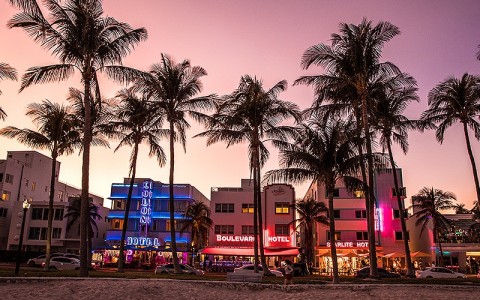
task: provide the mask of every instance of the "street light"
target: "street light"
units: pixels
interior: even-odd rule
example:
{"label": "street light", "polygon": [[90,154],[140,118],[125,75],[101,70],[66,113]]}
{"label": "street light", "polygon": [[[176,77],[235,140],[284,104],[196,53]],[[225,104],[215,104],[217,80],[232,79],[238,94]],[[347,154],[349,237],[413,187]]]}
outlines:
{"label": "street light", "polygon": [[15,276],[18,276],[20,267],[20,265],[22,250],[23,239],[25,223],[26,215],[27,211],[30,207],[30,203],[29,203],[26,198],[23,202],[23,214],[21,228],[19,243],[16,260]]}

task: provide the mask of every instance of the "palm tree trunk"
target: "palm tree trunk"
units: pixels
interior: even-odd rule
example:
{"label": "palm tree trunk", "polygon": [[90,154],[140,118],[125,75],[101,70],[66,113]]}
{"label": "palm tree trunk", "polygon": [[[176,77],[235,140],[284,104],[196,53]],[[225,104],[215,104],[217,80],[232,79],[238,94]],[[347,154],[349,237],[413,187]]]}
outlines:
{"label": "palm tree trunk", "polygon": [[136,172],[136,167],[138,152],[138,143],[135,143],[134,148],[133,160],[131,166],[131,175],[126,205],[125,207],[124,220],[122,228],[122,233],[120,243],[118,266],[117,272],[124,273],[125,254],[124,252],[125,248],[125,244],[126,234],[128,226],[129,215],[133,190],[133,185],[135,180]]}
{"label": "palm tree trunk", "polygon": [[374,182],[373,173],[373,160],[372,153],[371,140],[369,128],[368,112],[367,103],[367,95],[364,93],[362,93],[361,98],[361,102],[362,120],[363,126],[366,142],[367,158],[368,164],[368,185],[367,218],[367,222],[369,242],[370,273],[371,278],[379,278],[377,266],[376,250],[375,235],[375,221],[374,217],[375,211],[375,199],[373,186]]}
{"label": "palm tree trunk", "polygon": [[329,183],[326,184],[328,196],[329,210],[329,220],[330,242],[330,246],[333,268],[332,279],[333,277],[332,283],[339,283],[338,265],[338,261],[336,249],[335,238],[335,229],[334,206],[334,199],[333,195],[334,191],[334,184]]}
{"label": "palm tree trunk", "polygon": [[475,161],[471,147],[468,131],[467,123],[463,123],[463,126],[467,148],[469,156],[471,162],[472,170],[474,178],[475,185],[477,197],[477,209],[480,214],[480,185],[477,170]]}
{"label": "palm tree trunk", "polygon": [[[253,216],[254,238],[254,272],[258,274],[259,256],[259,252],[258,250],[259,244],[258,238],[259,234],[258,217],[259,211],[257,198],[258,200],[258,190],[257,185],[258,183],[256,179],[257,174],[255,170],[255,166],[254,159],[252,156],[251,169],[251,175],[253,172],[253,186],[254,184],[253,197],[254,211]],[[255,154],[251,155],[255,157]]]}
{"label": "palm tree trunk", "polygon": [[437,242],[439,246],[440,256],[441,258],[437,265],[440,267],[443,267],[444,256],[443,253],[441,242],[438,232],[438,230],[436,225],[434,225],[434,235],[437,240]]}
{"label": "palm tree trunk", "polygon": [[[262,207],[262,203],[260,177],[260,165],[258,156],[257,155],[256,162],[257,165],[256,170],[256,178],[258,191],[257,195],[258,207],[259,213],[258,213],[259,235],[260,257],[261,263],[264,273],[264,275],[273,275],[268,268],[266,261],[265,253],[264,248],[264,236],[263,232],[264,228],[263,224]],[[258,155],[258,150],[257,153]]]}
{"label": "palm tree trunk", "polygon": [[[80,216],[80,270],[79,277],[88,277],[88,265],[87,258],[88,254],[87,245],[87,234],[89,222],[89,176],[90,154],[90,149],[92,138],[91,109],[91,84],[92,76],[90,67],[86,67],[83,71],[84,93],[84,104],[85,112],[84,129],[83,146],[82,169],[81,205]],[[86,60],[87,64],[85,65],[89,66],[90,60],[87,56]]]}
{"label": "palm tree trunk", "polygon": [[53,215],[54,211],[53,207],[55,188],[56,168],[57,154],[56,152],[57,146],[55,141],[52,153],[51,152],[52,157],[51,176],[50,184],[49,203],[47,230],[46,252],[45,265],[44,270],[48,271],[50,269],[51,247],[52,239]]}
{"label": "palm tree trunk", "polygon": [[171,248],[174,267],[174,274],[180,274],[181,272],[177,255],[176,237],[174,212],[175,208],[174,195],[174,137],[175,134],[173,121],[170,121],[170,162],[169,185],[170,222],[171,244]]}
{"label": "palm tree trunk", "polygon": [[408,234],[404,212],[404,205],[402,201],[398,184],[395,161],[394,160],[390,142],[388,139],[387,143],[387,147],[392,168],[394,181],[394,185],[397,199],[398,206],[400,211],[400,218],[405,250],[407,272],[406,277],[415,277],[413,266],[411,261],[411,257],[408,238]]}

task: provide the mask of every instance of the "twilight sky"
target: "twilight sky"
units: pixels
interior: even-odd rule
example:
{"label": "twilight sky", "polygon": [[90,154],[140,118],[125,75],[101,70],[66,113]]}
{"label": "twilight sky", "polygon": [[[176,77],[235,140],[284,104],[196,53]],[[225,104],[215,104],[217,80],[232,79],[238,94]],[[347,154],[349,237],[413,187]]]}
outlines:
{"label": "twilight sky", "polygon": [[[203,78],[204,94],[216,93],[220,95],[232,92],[238,85],[241,75],[248,74],[262,78],[266,89],[284,78],[289,82],[289,89],[280,95],[281,99],[296,102],[302,109],[310,106],[313,95],[312,89],[304,86],[290,86],[301,75],[322,73],[322,69],[314,68],[305,71],[300,68],[300,56],[309,47],[318,43],[329,43],[331,33],[338,32],[339,22],[359,24],[364,16],[374,22],[389,21],[400,28],[401,34],[385,45],[382,60],[392,62],[417,79],[421,102],[412,104],[406,111],[407,117],[416,118],[427,108],[427,94],[434,86],[450,76],[460,77],[463,73],[480,74],[480,62],[474,58],[480,43],[480,4],[478,0],[441,1],[347,0],[299,0],[295,1],[279,0],[202,0],[194,1],[140,0],[104,0],[105,13],[136,28],[145,26],[149,35],[148,40],[140,45],[124,61],[125,65],[145,70],[159,61],[160,53],[168,53],[178,61],[189,58],[192,64],[204,67],[209,75]],[[406,156],[395,147],[396,162],[402,169],[408,199],[426,185],[455,193],[460,201],[470,209],[475,198],[474,184],[463,133],[459,124],[447,130],[443,145],[437,143],[433,132],[410,134],[410,149]],[[245,144],[226,149],[224,143],[206,147],[205,139],[188,139],[186,153],[178,146],[176,150],[175,183],[191,183],[209,198],[211,187],[239,187],[241,178],[248,178],[248,164]],[[81,87],[78,75],[63,83],[33,86],[18,94],[19,82],[0,81],[0,105],[9,116],[0,126],[34,127],[24,114],[27,104],[47,99],[60,103],[65,101],[69,87]],[[6,22],[17,12],[4,1],[0,1],[0,62],[8,63],[17,69],[21,76],[28,67],[56,63],[55,59],[19,29],[6,29]],[[128,176],[128,162],[131,148],[123,148],[113,154],[116,143],[112,141],[110,149],[92,148],[90,191],[106,198],[110,195],[110,183],[121,182]],[[148,150],[143,146],[140,153],[137,176],[168,182],[168,167],[158,168],[155,158],[147,158]],[[61,157],[60,180],[78,187],[81,181],[81,156]],[[28,150],[16,141],[0,137],[0,158],[5,159],[7,150]],[[112,97],[122,87],[104,78],[101,88],[105,97]],[[278,167],[277,152],[271,148],[271,157],[263,171]],[[480,166],[480,141],[472,140],[474,154]],[[296,187],[296,198],[303,197],[308,187],[307,183]],[[192,129],[186,134],[190,137],[202,131],[202,127],[192,122]],[[168,151],[168,141],[163,145]]]}

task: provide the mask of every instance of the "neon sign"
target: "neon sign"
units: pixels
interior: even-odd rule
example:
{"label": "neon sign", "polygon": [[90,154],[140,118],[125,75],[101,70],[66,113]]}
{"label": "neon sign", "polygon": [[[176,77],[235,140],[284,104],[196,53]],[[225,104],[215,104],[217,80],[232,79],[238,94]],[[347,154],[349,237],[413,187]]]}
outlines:
{"label": "neon sign", "polygon": [[383,232],[384,230],[384,224],[383,219],[384,221],[383,214],[383,210],[379,208],[376,208],[376,212],[374,217],[375,219],[375,230]]}
{"label": "neon sign", "polygon": [[[338,248],[368,248],[368,242],[335,242],[335,246]],[[327,247],[330,247],[332,243],[328,242],[327,242]]]}
{"label": "neon sign", "polygon": [[218,235],[217,233],[216,237],[216,241],[229,242],[253,242],[254,240],[254,236],[241,236],[223,235]]}
{"label": "neon sign", "polygon": [[158,238],[138,237],[127,237],[127,245],[138,246],[160,246],[160,242],[159,242]]}
{"label": "neon sign", "polygon": [[290,241],[290,240],[289,236],[269,236],[268,238],[268,242],[272,242],[277,243],[275,242],[284,243],[289,243]]}
{"label": "neon sign", "polygon": [[[140,205],[140,218],[139,222],[140,224],[144,224],[146,225],[151,223],[151,217],[152,211],[151,207],[152,189],[152,182],[150,181],[144,181],[143,184],[142,197]],[[147,230],[145,227],[145,231]]]}

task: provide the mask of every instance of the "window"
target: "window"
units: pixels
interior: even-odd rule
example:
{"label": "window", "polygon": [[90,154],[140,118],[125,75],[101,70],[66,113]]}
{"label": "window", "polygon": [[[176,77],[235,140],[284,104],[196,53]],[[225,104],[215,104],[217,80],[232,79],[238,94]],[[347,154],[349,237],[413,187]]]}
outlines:
{"label": "window", "polygon": [[215,234],[234,234],[234,225],[215,225]]}
{"label": "window", "polygon": [[2,196],[2,200],[5,201],[9,201],[11,196],[11,193],[8,191],[3,191]]}
{"label": "window", "polygon": [[368,241],[368,232],[356,232],[356,237],[357,241]]}
{"label": "window", "polygon": [[[393,212],[394,219],[399,219],[400,217],[400,210],[398,210],[394,209]],[[404,217],[407,217],[408,215],[407,211],[404,212]]]}
{"label": "window", "polygon": [[[334,210],[334,218],[339,219],[340,217],[340,210]],[[327,211],[327,217],[329,217],[329,211]]]}
{"label": "window", "polygon": [[358,218],[366,218],[366,210],[356,210],[355,213],[355,217]]}
{"label": "window", "polygon": [[254,233],[254,226],[244,225],[242,225],[242,235],[253,235]]}
{"label": "window", "polygon": [[3,173],[0,173],[0,182],[3,182]]}
{"label": "window", "polygon": [[254,211],[253,204],[251,204],[243,203],[242,206],[242,213],[253,213]]}
{"label": "window", "polygon": [[215,212],[220,213],[234,213],[234,204],[232,203],[217,203],[215,206]]}
{"label": "window", "polygon": [[25,186],[28,187],[29,185],[29,180],[27,179],[25,179]]}
{"label": "window", "polygon": [[43,216],[43,208],[32,208],[31,219],[34,220],[42,220]]}
{"label": "window", "polygon": [[[403,236],[403,232],[401,231],[395,231],[395,239],[396,241],[400,241],[404,240]],[[407,239],[408,241],[410,240],[409,237],[409,232],[407,232],[406,237],[407,235]]]}
{"label": "window", "polygon": [[7,183],[11,183],[12,185],[14,177],[14,176],[10,174],[6,174],[5,178],[5,182]]}
{"label": "window", "polygon": [[[175,227],[175,231],[180,231],[182,226],[182,223],[175,221],[174,220]],[[171,225],[170,220],[166,220],[166,231],[170,231],[171,229]]]}
{"label": "window", "polygon": [[[406,188],[404,187],[399,187],[400,196],[406,197]],[[394,187],[392,187],[392,196],[394,197],[398,196],[396,194],[396,191]]]}
{"label": "window", "polygon": [[175,200],[174,203],[174,211],[176,211],[185,212],[188,204],[188,201],[184,200]]}
{"label": "window", "polygon": [[123,226],[123,220],[115,219],[113,219],[111,224],[112,224],[111,228],[114,229],[121,229]]}
{"label": "window", "polygon": [[61,235],[61,228],[53,228],[52,233],[52,239],[60,239]]}
{"label": "window", "polygon": [[290,209],[289,203],[275,203],[275,213],[278,214],[289,214],[289,207]]}
{"label": "window", "polygon": [[31,186],[31,190],[34,191],[35,191],[36,187],[36,182],[32,182]]}
{"label": "window", "polygon": [[287,224],[275,224],[275,235],[278,236],[286,236],[290,235],[289,225]]}
{"label": "window", "polygon": [[47,232],[47,228],[43,227],[30,227],[28,240],[29,239],[32,240],[46,240]]}
{"label": "window", "polygon": [[8,209],[6,208],[1,207],[0,210],[0,218],[6,218]]}
{"label": "window", "polygon": [[[336,231],[335,234],[334,239],[335,237],[335,241],[340,241],[341,239],[341,233],[340,231]],[[327,241],[330,241],[330,233],[331,232],[327,231]]]}
{"label": "window", "polygon": [[[333,192],[333,196],[334,198],[338,198],[339,196],[339,188],[335,188]],[[328,198],[328,193],[329,192],[325,191],[325,198]]]}
{"label": "window", "polygon": [[355,198],[364,198],[364,192],[360,190],[357,190],[356,192],[355,190],[353,194]]}
{"label": "window", "polygon": [[64,210],[62,209],[55,209],[54,212],[54,220],[63,220]]}
{"label": "window", "polygon": [[58,198],[61,200],[63,200],[63,191],[58,191]]}

